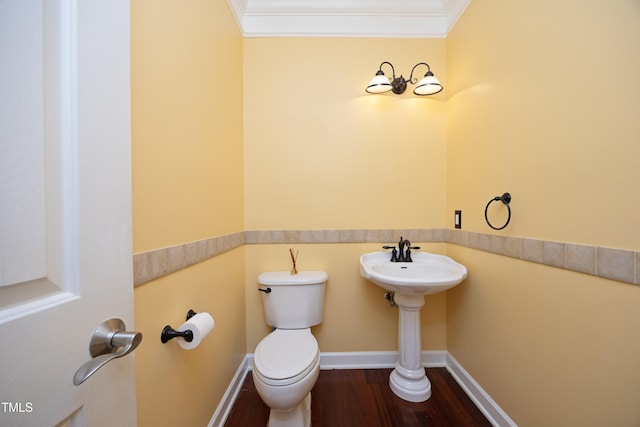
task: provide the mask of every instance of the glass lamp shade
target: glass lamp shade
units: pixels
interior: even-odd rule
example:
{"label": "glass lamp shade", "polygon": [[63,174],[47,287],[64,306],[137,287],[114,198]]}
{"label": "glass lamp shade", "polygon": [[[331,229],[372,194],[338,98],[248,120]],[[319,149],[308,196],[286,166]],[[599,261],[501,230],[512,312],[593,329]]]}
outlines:
{"label": "glass lamp shade", "polygon": [[428,72],[423,79],[419,81],[413,92],[417,95],[423,96],[435,94],[443,90],[443,87],[435,76],[430,72]]}
{"label": "glass lamp shade", "polygon": [[374,77],[370,82],[366,89],[366,92],[371,93],[383,93],[392,90],[392,86],[390,83],[388,78],[383,74],[379,72]]}

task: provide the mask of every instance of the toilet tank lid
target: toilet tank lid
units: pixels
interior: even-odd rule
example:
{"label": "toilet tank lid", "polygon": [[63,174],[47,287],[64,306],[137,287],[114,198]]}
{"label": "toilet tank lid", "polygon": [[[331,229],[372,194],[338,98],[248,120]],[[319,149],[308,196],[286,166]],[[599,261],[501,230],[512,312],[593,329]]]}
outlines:
{"label": "toilet tank lid", "polygon": [[267,272],[261,273],[258,277],[258,283],[264,285],[276,286],[281,285],[301,285],[320,284],[326,282],[328,278],[328,274],[323,271],[298,271],[298,274],[293,274],[289,271],[278,271],[274,272]]}

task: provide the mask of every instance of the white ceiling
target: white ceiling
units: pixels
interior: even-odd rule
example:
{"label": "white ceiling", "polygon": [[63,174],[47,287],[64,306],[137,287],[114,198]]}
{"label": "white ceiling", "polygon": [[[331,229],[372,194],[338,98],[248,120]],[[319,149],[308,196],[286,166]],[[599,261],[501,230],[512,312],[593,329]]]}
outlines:
{"label": "white ceiling", "polygon": [[420,38],[444,38],[457,20],[462,14],[471,0],[227,0],[245,37],[393,37]]}

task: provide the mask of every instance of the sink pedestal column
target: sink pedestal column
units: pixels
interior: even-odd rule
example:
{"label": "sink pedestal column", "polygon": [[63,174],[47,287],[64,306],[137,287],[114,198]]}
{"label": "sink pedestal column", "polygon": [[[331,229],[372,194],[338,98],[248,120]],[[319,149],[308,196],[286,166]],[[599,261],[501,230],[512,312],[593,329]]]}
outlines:
{"label": "sink pedestal column", "polygon": [[421,359],[422,346],[421,345],[420,310],[425,301],[423,295],[406,295],[395,293],[394,300],[399,308],[398,344],[398,359],[395,367],[390,376],[390,387],[397,396],[405,400],[413,402],[422,402],[428,400],[431,395],[431,385],[426,375]]}

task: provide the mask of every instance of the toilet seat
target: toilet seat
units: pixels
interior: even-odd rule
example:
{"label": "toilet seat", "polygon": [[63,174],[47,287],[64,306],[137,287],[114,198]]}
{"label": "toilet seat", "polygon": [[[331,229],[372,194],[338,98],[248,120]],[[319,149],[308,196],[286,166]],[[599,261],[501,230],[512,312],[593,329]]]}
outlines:
{"label": "toilet seat", "polygon": [[253,361],[254,374],[264,383],[275,386],[286,386],[297,382],[304,377],[317,365],[319,358],[319,348],[315,338],[308,329],[289,330],[277,329],[265,337],[256,348]]}

